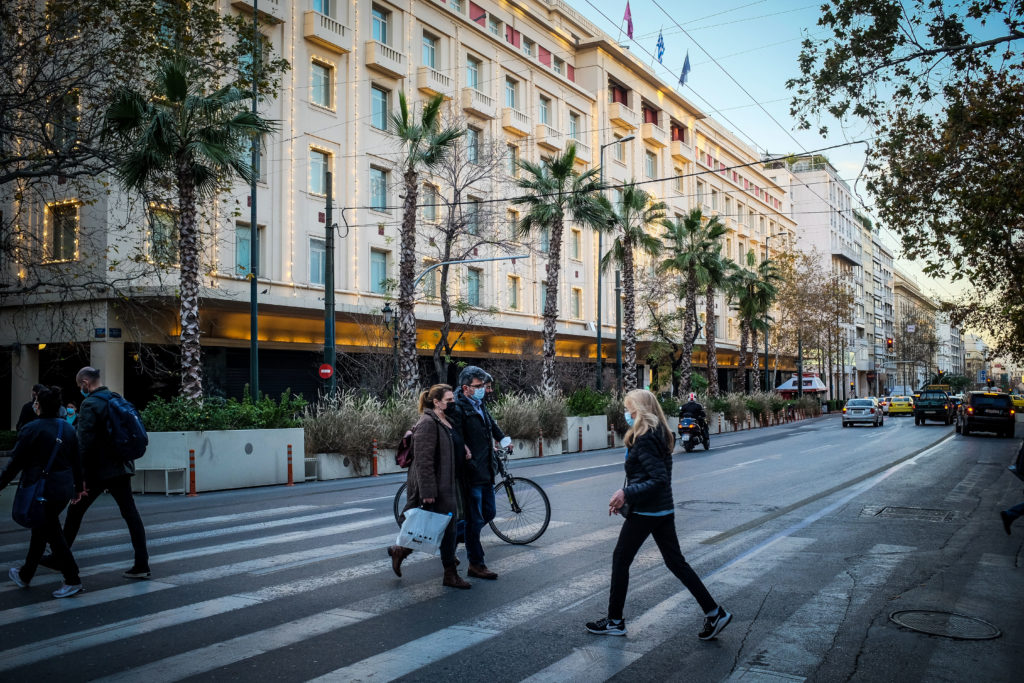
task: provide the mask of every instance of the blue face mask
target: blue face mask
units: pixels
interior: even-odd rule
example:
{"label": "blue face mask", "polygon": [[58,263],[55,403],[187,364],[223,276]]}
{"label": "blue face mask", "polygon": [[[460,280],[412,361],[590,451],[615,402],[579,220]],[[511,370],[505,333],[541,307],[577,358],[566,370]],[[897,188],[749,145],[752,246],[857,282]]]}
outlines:
{"label": "blue face mask", "polygon": [[75,415],[75,409],[67,409],[67,414],[71,416]]}
{"label": "blue face mask", "polygon": [[84,398],[89,396],[89,392],[85,390],[80,390],[80,392]]}
{"label": "blue face mask", "polygon": [[626,410],[624,413],[624,418],[628,426],[631,427],[634,425],[634,419],[630,411]]}
{"label": "blue face mask", "polygon": [[474,399],[478,401],[482,401],[485,397],[486,391],[485,387],[480,387],[475,389],[473,395]]}

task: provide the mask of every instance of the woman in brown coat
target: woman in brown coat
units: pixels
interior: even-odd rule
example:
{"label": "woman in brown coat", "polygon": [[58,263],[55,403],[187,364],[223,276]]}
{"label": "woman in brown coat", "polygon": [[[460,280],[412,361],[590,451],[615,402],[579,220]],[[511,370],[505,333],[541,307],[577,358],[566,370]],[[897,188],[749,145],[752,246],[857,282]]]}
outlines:
{"label": "woman in brown coat", "polygon": [[[457,498],[452,427],[445,414],[448,407],[454,405],[454,395],[451,385],[438,384],[421,393],[419,400],[420,418],[413,430],[413,460],[408,473],[407,502],[403,512],[418,506],[437,513],[457,515]],[[446,529],[439,548],[444,572],[443,585],[465,589],[471,588],[471,584],[462,579],[457,572],[455,526],[453,521]],[[395,545],[388,548],[394,572],[401,577],[401,563],[413,550]]]}

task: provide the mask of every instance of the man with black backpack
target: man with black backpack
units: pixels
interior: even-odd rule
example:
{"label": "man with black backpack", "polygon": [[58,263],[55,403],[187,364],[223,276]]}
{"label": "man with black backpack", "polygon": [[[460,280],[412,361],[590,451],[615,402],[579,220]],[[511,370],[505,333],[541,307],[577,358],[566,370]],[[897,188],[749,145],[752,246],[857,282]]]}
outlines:
{"label": "man with black backpack", "polygon": [[[133,500],[130,480],[135,472],[134,459],[140,456],[138,449],[125,448],[124,440],[131,440],[133,430],[120,424],[133,413],[134,409],[119,396],[100,383],[100,370],[86,366],[77,373],[76,382],[85,398],[80,407],[76,426],[85,481],[86,496],[69,507],[63,530],[68,546],[73,544],[85,513],[94,501],[106,490],[113,497],[128,528],[135,556],[134,565],[123,573],[124,578],[141,579],[151,576],[144,524]],[[118,412],[112,421],[113,410]],[[142,429],[140,422],[135,429]],[[112,402],[117,404],[113,409]]]}

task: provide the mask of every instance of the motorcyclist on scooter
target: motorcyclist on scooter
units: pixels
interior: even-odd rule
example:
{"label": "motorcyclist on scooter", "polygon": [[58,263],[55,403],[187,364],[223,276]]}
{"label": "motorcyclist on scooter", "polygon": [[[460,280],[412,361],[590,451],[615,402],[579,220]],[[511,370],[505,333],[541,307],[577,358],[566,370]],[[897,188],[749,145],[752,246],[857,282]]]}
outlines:
{"label": "motorcyclist on scooter", "polygon": [[696,394],[691,392],[688,397],[688,402],[684,404],[680,407],[679,416],[680,419],[687,417],[694,419],[700,426],[703,441],[708,441],[708,431],[707,416],[704,407],[697,400]]}

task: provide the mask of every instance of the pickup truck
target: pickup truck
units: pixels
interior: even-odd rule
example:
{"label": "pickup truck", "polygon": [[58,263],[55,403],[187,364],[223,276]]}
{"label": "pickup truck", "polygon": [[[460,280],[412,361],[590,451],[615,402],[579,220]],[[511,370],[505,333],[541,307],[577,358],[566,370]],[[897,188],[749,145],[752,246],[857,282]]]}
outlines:
{"label": "pickup truck", "polygon": [[925,389],[921,391],[920,396],[914,400],[914,416],[916,425],[923,425],[927,419],[940,421],[947,425],[951,425],[954,418],[953,405],[947,393],[943,391]]}

